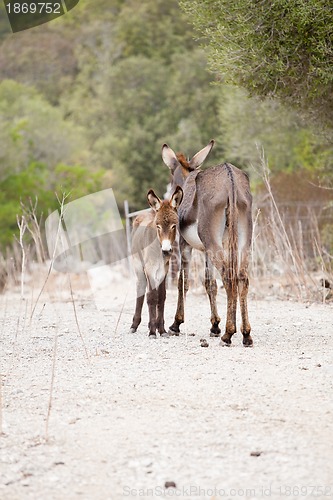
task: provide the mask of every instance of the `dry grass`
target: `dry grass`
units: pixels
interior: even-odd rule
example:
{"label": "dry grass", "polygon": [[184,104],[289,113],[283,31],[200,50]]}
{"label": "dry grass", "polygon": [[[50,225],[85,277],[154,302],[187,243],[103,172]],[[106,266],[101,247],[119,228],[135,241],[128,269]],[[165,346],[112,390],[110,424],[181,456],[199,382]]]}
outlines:
{"label": "dry grass", "polygon": [[[303,220],[290,221],[275,199],[271,186],[269,168],[263,154],[258,172],[266,189],[266,194],[259,199],[255,196],[253,219],[254,219],[251,264],[252,281],[262,283],[279,290],[279,294],[299,300],[325,301],[331,297],[331,292],[321,286],[321,279],[333,285],[333,257],[323,239],[317,215],[309,205],[305,229]],[[21,298],[24,294],[24,283],[30,278],[35,284],[39,282],[38,273],[44,277],[42,286],[38,286],[39,292],[31,311],[32,316],[46,285],[52,286],[51,272],[53,265],[54,255],[48,261],[40,222],[37,217],[37,202],[30,202],[28,206],[22,205],[22,217],[17,219],[21,235],[4,254],[0,254],[0,293],[20,285]],[[192,290],[203,291],[204,268],[204,258],[194,250],[192,260],[190,277]],[[63,213],[66,196],[60,202],[60,222]],[[45,262],[48,262],[48,271],[45,276]],[[70,290],[72,285],[68,280]],[[73,298],[73,289],[70,294]],[[327,235],[328,225],[325,229]],[[171,278],[168,285],[171,286]],[[266,287],[260,287],[263,291]]]}
{"label": "dry grass", "polygon": [[260,168],[260,172],[266,191],[264,202],[256,201],[255,210],[252,250],[252,276],[257,280],[262,279],[267,282],[271,281],[271,285],[278,283],[287,295],[299,300],[316,301],[325,301],[331,299],[331,295],[322,285],[322,279],[333,285],[333,258],[327,251],[322,241],[318,218],[309,205],[308,210],[308,216],[306,222],[306,239],[302,220],[294,220],[288,222],[288,218],[276,201],[271,187],[269,166],[262,155]]}

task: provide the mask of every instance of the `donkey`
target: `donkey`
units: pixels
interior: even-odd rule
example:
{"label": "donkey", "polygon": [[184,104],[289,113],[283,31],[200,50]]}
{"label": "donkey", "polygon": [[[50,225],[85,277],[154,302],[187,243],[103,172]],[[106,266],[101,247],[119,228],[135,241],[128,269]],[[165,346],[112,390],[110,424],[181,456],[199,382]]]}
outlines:
{"label": "donkey", "polygon": [[130,332],[135,333],[141,321],[141,313],[147,287],[147,300],[149,312],[149,337],[156,338],[156,329],[163,336],[168,336],[164,326],[164,308],[166,296],[166,278],[175,239],[178,222],[177,210],[183,198],[183,190],[177,185],[170,200],[162,200],[157,197],[153,190],[148,191],[147,198],[152,210],[147,213],[137,216],[133,224],[132,241],[132,250],[134,267],[137,277],[137,292],[136,307]]}
{"label": "donkey", "polygon": [[162,148],[162,159],[171,171],[173,182],[183,186],[184,197],[179,212],[181,266],[178,284],[178,302],[174,322],[169,329],[169,335],[180,335],[179,325],[184,322],[184,299],[189,287],[188,283],[189,269],[192,247],[205,252],[206,263],[205,278],[205,287],[210,300],[211,312],[211,325],[210,336],[219,336],[221,332],[219,327],[220,319],[216,306],[217,285],[212,276],[212,263],[220,274],[227,294],[227,316],[225,330],[222,340],[222,345],[230,345],[232,336],[236,331],[236,318],[237,300],[239,294],[242,321],[241,326],[244,346],[252,346],[251,329],[248,317],[247,298],[249,285],[248,268],[252,234],[252,198],[247,174],[229,163],[220,164],[203,171],[199,169],[209,154],[214,144],[213,140],[188,161],[182,153],[177,154],[165,143]]}

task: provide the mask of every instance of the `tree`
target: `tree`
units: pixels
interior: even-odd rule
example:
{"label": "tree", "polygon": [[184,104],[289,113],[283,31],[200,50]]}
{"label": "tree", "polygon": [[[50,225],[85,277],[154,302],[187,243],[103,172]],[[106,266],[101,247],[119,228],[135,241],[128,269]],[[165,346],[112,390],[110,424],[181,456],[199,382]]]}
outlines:
{"label": "tree", "polygon": [[17,214],[21,213],[20,201],[28,207],[31,199],[33,204],[37,198],[37,217],[44,220],[50,212],[59,208],[56,193],[61,200],[62,193],[66,193],[68,196],[67,202],[90,193],[93,193],[103,188],[103,181],[104,171],[100,169],[93,172],[89,168],[79,165],[72,165],[58,164],[50,171],[49,166],[44,163],[38,162],[31,162],[21,172],[13,172],[0,182],[0,249],[3,249],[12,241],[13,235],[18,234],[18,229],[16,219]]}
{"label": "tree", "polygon": [[84,155],[82,131],[77,127],[63,119],[61,111],[47,102],[34,88],[28,87],[11,80],[5,80],[0,83],[0,136],[2,147],[0,153],[0,179],[11,173],[22,171],[32,161],[44,162],[52,169],[58,162],[76,162]]}
{"label": "tree", "polygon": [[170,62],[171,57],[175,54],[183,53],[194,48],[196,44],[193,39],[193,31],[185,16],[179,9],[178,0],[153,0],[146,0],[139,2],[136,0],[129,0],[124,3],[117,19],[117,41],[121,44],[123,57],[128,57],[137,55],[141,55],[150,58],[157,57],[166,63]]}
{"label": "tree", "polygon": [[[333,150],[321,134],[315,135],[312,129],[305,127],[298,115],[292,110],[285,107],[276,99],[260,99],[256,97],[249,99],[245,91],[233,86],[221,86],[219,112],[220,134],[216,139],[224,141],[225,155],[228,160],[249,170],[250,165],[257,165],[263,150],[273,174],[281,172],[293,172],[304,171],[303,175],[317,176],[333,170]],[[256,179],[252,171],[252,180]]]}
{"label": "tree", "polygon": [[62,93],[72,84],[77,71],[77,62],[74,52],[73,42],[70,37],[63,37],[60,33],[50,30],[46,24],[43,30],[40,27],[36,29],[24,31],[8,37],[2,43],[0,54],[0,72],[2,79],[11,79],[28,86],[33,86],[47,98],[50,103],[57,104]]}
{"label": "tree", "polygon": [[216,78],[208,71],[206,54],[197,46],[193,38],[194,32],[187,23],[185,14],[180,11],[177,1],[145,0],[139,3],[129,0],[120,5],[118,13],[105,24],[104,20],[96,20],[94,24],[84,26],[85,36],[79,39],[76,49],[79,73],[69,92],[62,95],[62,110],[86,131],[87,142],[96,163],[111,171],[112,181],[120,207],[124,199],[128,199],[132,209],[146,206],[146,192],[152,187],[161,194],[165,192],[169,177],[168,169],[162,166],[161,145],[167,140],[177,148],[184,148],[187,154],[193,153],[218,134],[219,126],[217,118],[219,89],[209,85]]}
{"label": "tree", "polygon": [[318,121],[333,128],[333,70],[332,27],[333,5],[325,0],[271,0],[267,1],[247,0],[181,0],[180,3],[199,32],[204,36],[205,43],[209,45],[212,66],[221,76],[222,82],[235,84],[248,90],[250,94],[262,97],[278,97],[288,104],[296,106],[314,120]]}
{"label": "tree", "polygon": [[60,196],[63,191],[71,193],[72,199],[101,189],[104,170],[81,164],[85,161],[89,164],[89,155],[85,152],[82,129],[63,119],[60,109],[52,106],[34,89],[10,80],[0,82],[0,138],[2,146],[0,154],[0,244],[3,248],[17,231],[16,216],[20,211],[20,199],[25,203],[30,199],[38,198],[38,215],[57,208],[56,190]]}

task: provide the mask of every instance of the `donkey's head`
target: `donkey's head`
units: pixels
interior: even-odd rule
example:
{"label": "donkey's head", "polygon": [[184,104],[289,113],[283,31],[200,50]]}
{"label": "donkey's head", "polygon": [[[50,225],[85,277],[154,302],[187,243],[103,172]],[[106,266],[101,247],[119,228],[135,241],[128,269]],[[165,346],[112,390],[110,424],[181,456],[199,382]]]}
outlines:
{"label": "donkey's head", "polygon": [[172,251],[172,246],[176,237],[176,228],[178,220],[177,210],[183,198],[183,191],[181,187],[177,186],[170,200],[161,200],[151,189],[147,194],[147,198],[150,205],[155,212],[155,217],[154,222],[157,232],[157,236],[160,242],[162,251],[165,256],[170,255]]}
{"label": "donkey's head", "polygon": [[214,140],[211,140],[209,144],[193,156],[191,160],[187,160],[183,153],[176,154],[167,144],[164,144],[162,148],[162,158],[164,162],[169,168],[171,172],[173,179],[173,185],[177,184],[182,186],[184,183],[186,178],[190,173],[192,171],[199,168],[205,160],[209,154],[214,145]]}

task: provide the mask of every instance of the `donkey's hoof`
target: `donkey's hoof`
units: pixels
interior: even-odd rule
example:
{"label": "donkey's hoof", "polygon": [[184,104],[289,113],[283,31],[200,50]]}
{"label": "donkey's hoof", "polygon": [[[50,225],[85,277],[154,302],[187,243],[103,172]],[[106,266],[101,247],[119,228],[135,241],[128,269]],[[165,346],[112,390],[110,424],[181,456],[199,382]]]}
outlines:
{"label": "donkey's hoof", "polygon": [[231,338],[229,334],[224,334],[222,338],[221,339],[221,345],[224,346],[230,346],[231,344]]}
{"label": "donkey's hoof", "polygon": [[179,336],[180,332],[178,331],[174,331],[176,330],[171,329],[171,326],[168,331],[168,335],[171,336]]}
{"label": "donkey's hoof", "polygon": [[221,333],[221,328],[220,330],[218,322],[214,322],[212,325],[212,328],[210,330],[210,337],[219,337]]}
{"label": "donkey's hoof", "polygon": [[244,335],[243,338],[243,345],[246,347],[253,347],[253,341],[251,335]]}
{"label": "donkey's hoof", "polygon": [[131,327],[129,331],[129,333],[136,333],[137,329],[138,328],[132,327]]}
{"label": "donkey's hoof", "polygon": [[157,337],[156,333],[149,333],[148,337],[151,339],[156,339]]}
{"label": "donkey's hoof", "polygon": [[160,332],[160,336],[164,338],[168,338],[169,337],[169,333],[165,331],[161,333]]}

